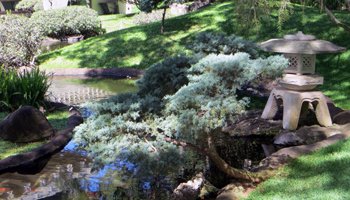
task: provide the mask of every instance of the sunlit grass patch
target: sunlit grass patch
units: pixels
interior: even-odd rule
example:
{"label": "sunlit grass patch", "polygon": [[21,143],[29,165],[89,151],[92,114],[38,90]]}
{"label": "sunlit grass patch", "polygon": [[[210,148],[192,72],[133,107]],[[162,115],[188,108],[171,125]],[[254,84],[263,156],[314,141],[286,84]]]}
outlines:
{"label": "sunlit grass patch", "polygon": [[300,157],[282,169],[280,174],[259,185],[257,189],[250,195],[248,199],[262,199],[266,200],[279,199],[293,200],[306,199],[317,199],[321,200],[332,199],[348,199],[350,192],[348,189],[350,186],[350,168],[348,167],[350,164],[350,140],[338,142],[334,145],[330,146],[310,155]]}

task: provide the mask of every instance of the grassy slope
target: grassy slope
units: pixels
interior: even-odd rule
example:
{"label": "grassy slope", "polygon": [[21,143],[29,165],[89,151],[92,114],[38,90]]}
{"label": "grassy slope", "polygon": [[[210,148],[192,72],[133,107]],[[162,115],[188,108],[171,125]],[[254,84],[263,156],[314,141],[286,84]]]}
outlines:
{"label": "grassy slope", "polygon": [[131,27],[136,25],[133,21],[132,19],[133,17],[129,15],[117,14],[112,14],[110,15],[103,15],[99,16],[99,18],[101,21],[102,27],[107,30],[106,31],[107,33],[123,29]]}
{"label": "grassy slope", "polygon": [[335,144],[310,155],[304,156],[294,161],[286,167],[282,168],[278,175],[261,184],[249,197],[248,199],[255,200],[259,199],[268,200],[273,200],[277,199],[290,200],[309,199],[326,200],[330,199],[334,200],[339,199],[349,199],[350,195],[349,186],[350,188],[350,140],[346,140]]}
{"label": "grassy slope", "polygon": [[[243,30],[236,21],[233,2],[225,2],[223,3],[217,3],[202,10],[182,16],[177,17],[166,20],[166,28],[167,32],[163,35],[159,34],[160,23],[159,22],[141,26],[137,26],[113,32],[72,45],[59,50],[44,54],[39,57],[40,65],[41,68],[78,68],[82,67],[95,68],[102,67],[106,68],[113,67],[131,67],[143,69],[160,60],[171,55],[188,52],[186,45],[190,44],[194,36],[199,32],[209,30],[225,32],[229,34],[233,33],[258,42],[266,40],[270,38],[280,37],[287,33],[291,33],[301,30],[306,33],[313,34],[319,38],[332,41],[349,49],[350,47],[350,34],[338,27],[333,25],[325,14],[320,14],[320,10],[308,8],[303,11],[300,7],[295,7],[293,16],[285,24],[282,31],[278,31],[276,19],[262,24],[253,29]],[[318,56],[317,69],[325,78],[325,83],[321,88],[324,92],[336,102],[338,106],[346,109],[350,109],[350,50],[339,55],[326,55]],[[339,13],[336,15],[346,21],[350,21],[350,16],[346,13]],[[109,19],[107,15],[105,22]]]}

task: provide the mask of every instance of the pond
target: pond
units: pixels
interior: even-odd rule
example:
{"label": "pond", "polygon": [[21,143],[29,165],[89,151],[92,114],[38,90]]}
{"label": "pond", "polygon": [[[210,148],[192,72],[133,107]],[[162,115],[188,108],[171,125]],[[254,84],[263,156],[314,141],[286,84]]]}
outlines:
{"label": "pond", "polygon": [[78,105],[85,102],[90,101],[95,101],[115,95],[119,93],[132,92],[137,90],[134,79],[124,79],[102,78],[88,78],[81,76],[53,76],[51,85],[47,93],[49,101],[64,103],[68,105]]}
{"label": "pond", "polygon": [[53,155],[43,170],[39,173],[32,175],[26,175],[15,173],[7,173],[0,175],[0,199],[65,199],[141,199],[149,199],[151,189],[147,181],[142,182],[127,176],[128,172],[131,176],[134,169],[135,171],[135,165],[125,161],[120,161],[110,165],[106,165],[98,169],[94,169],[90,159],[85,156],[85,152],[77,151],[74,149],[75,145],[72,140],[60,153]]}
{"label": "pond", "polygon": [[[0,175],[0,199],[45,199],[49,197],[52,199],[100,199],[112,194],[108,193],[108,188],[112,187],[114,193],[117,187],[121,187],[125,189],[127,184],[123,183],[122,178],[116,178],[119,174],[114,172],[118,169],[121,170],[133,170],[133,164],[124,161],[120,161],[112,165],[103,166],[97,170],[93,170],[91,161],[84,152],[74,150],[75,144],[71,141],[64,150],[50,158],[49,162],[41,172],[33,175],[26,175],[15,173],[6,173]],[[77,76],[53,76],[52,83],[47,93],[49,100],[64,103],[70,105],[78,105],[85,102],[99,100],[120,93],[136,91],[136,87],[133,79],[92,78],[81,77]],[[116,195],[123,196],[128,194],[124,192]]]}
{"label": "pond", "polygon": [[[138,173],[139,169],[148,167],[143,166],[139,166],[126,160],[116,160],[113,164],[96,166],[91,161],[86,152],[76,149],[77,144],[72,140],[62,151],[52,156],[43,170],[36,174],[31,174],[6,173],[0,175],[0,199],[92,199],[171,199],[172,190],[181,182],[188,180],[194,174],[184,177],[184,168],[174,170],[170,172],[167,171],[165,175],[160,172],[150,175],[141,175]],[[136,87],[132,79],[89,78],[74,76],[67,77],[63,76],[57,76],[52,78],[52,84],[47,95],[52,101],[57,101],[71,105],[78,105],[85,102],[99,100],[120,93],[136,91]],[[242,163],[245,158],[252,159],[256,156],[259,160],[261,156],[257,156],[257,152],[261,155],[261,144],[249,145],[253,142],[244,139],[228,145],[219,145],[221,150],[219,153],[232,155],[232,161],[238,161],[237,167],[242,166]],[[225,175],[222,180],[218,178],[218,173],[212,175],[220,181],[224,182],[228,180]],[[241,154],[248,157],[239,158],[237,154]],[[242,150],[237,153],[237,148]],[[214,167],[211,171],[217,171]],[[250,154],[248,150],[255,153]],[[225,137],[224,141],[229,140]]]}

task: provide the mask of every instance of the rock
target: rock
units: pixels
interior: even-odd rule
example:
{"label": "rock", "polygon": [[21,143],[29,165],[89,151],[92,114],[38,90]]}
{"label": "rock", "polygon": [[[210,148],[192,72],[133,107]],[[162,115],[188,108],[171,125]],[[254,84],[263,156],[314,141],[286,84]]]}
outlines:
{"label": "rock", "polygon": [[38,141],[51,136],[54,134],[54,130],[44,115],[38,110],[33,107],[29,106],[23,106],[12,113],[5,118],[0,124],[0,138],[13,142],[29,142]]}
{"label": "rock", "polygon": [[293,146],[310,144],[318,142],[327,138],[333,135],[341,133],[338,128],[337,126],[331,127],[321,127],[318,125],[315,125],[311,126],[305,126],[295,131],[290,131],[286,130],[284,131],[279,135],[275,137],[274,143],[275,145],[288,146]]}
{"label": "rock", "polygon": [[333,117],[333,123],[337,124],[342,125],[349,123],[350,123],[350,110],[345,110],[347,111],[343,111],[337,114]]}
{"label": "rock", "polygon": [[266,157],[270,156],[272,153],[276,152],[276,150],[274,146],[275,145],[269,144],[263,144],[260,146],[262,146],[264,153]]}
{"label": "rock", "polygon": [[295,132],[284,132],[275,137],[274,143],[275,145],[288,146],[292,146],[301,145],[303,141],[302,140],[302,139],[297,136]]}
{"label": "rock", "polygon": [[330,115],[333,121],[334,119],[334,117],[338,114],[344,111],[344,110],[340,108],[335,106],[333,102],[330,101],[332,100],[327,99],[328,102],[327,103],[328,109],[330,113]]}
{"label": "rock", "polygon": [[262,135],[275,135],[279,133],[282,127],[282,125],[281,121],[267,120],[261,118],[261,111],[247,111],[247,112],[243,114],[237,119],[235,123],[229,126],[222,127],[222,131],[228,133],[232,136],[241,136]]}
{"label": "rock", "polygon": [[174,3],[169,6],[170,8],[170,13],[173,15],[183,15],[189,12],[189,7],[190,6],[183,4]]}
{"label": "rock", "polygon": [[255,186],[253,184],[249,183],[233,183],[229,184],[220,190],[219,194],[216,199],[217,200],[237,200],[245,198],[248,196],[249,192],[251,192],[254,187],[255,189]]}
{"label": "rock", "polygon": [[172,199],[177,200],[190,200],[197,199],[198,195],[199,196],[202,185],[203,186],[205,179],[203,174],[202,173],[198,173],[193,179],[181,184],[174,190],[173,194]]}
{"label": "rock", "polygon": [[197,199],[212,199],[213,196],[217,196],[217,194],[219,190],[218,188],[217,188],[209,182],[210,181],[205,180],[204,184],[201,189]]}

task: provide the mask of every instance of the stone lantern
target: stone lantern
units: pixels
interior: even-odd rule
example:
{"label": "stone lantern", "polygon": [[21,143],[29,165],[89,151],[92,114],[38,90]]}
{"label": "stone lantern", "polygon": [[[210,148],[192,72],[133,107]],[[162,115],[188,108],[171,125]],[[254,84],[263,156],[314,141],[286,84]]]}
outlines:
{"label": "stone lantern", "polygon": [[284,72],[283,77],[279,82],[279,86],[272,90],[268,101],[261,117],[265,119],[270,119],[274,117],[278,108],[277,99],[282,99],[283,107],[283,128],[293,130],[297,128],[302,105],[305,101],[311,103],[315,108],[316,117],[319,123],[324,126],[331,126],[332,124],[327,105],[325,96],[319,91],[313,89],[317,86],[323,84],[323,77],[315,74],[315,68],[316,54],[327,53],[335,53],[344,51],[346,49],[327,41],[321,40],[317,40],[313,35],[306,35],[299,31],[297,34],[284,36],[282,39],[272,39],[260,44],[260,47],[265,51],[281,53],[289,60],[289,66]]}

